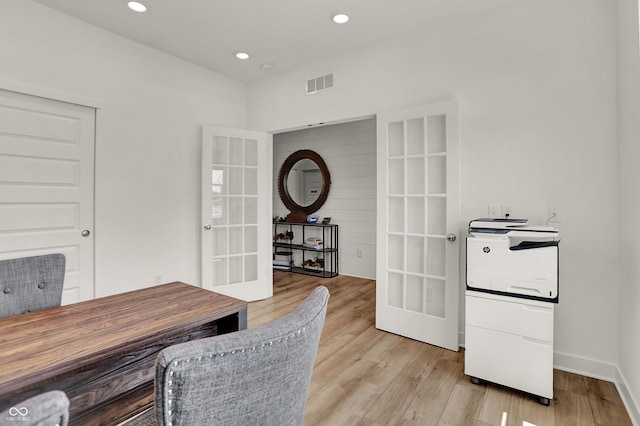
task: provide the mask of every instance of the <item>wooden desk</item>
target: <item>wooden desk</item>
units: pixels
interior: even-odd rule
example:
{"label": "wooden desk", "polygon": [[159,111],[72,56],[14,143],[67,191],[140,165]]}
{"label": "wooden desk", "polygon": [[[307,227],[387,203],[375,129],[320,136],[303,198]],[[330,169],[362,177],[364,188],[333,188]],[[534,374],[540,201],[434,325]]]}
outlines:
{"label": "wooden desk", "polygon": [[154,363],[158,352],[169,345],[246,328],[246,302],[178,282],[158,286],[51,309],[0,319],[0,412],[31,396],[48,390],[57,389],[65,391],[70,400],[70,423],[81,425],[115,424],[149,407],[153,402]]}

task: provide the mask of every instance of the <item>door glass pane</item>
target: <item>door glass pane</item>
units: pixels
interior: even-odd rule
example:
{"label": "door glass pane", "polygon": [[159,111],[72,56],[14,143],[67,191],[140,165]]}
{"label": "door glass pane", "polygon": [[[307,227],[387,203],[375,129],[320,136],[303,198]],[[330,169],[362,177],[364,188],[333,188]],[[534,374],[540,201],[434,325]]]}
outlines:
{"label": "door glass pane", "polygon": [[212,143],[213,147],[212,156],[212,164],[227,164],[227,137],[215,136],[214,135]]}
{"label": "door glass pane", "polygon": [[404,237],[402,236],[388,235],[388,265],[389,269],[402,270],[404,269]]}
{"label": "door glass pane", "polygon": [[243,204],[243,198],[229,198],[229,217],[228,215],[229,220],[229,224],[242,224],[243,218],[243,212],[242,208]]}
{"label": "door glass pane", "polygon": [[429,197],[428,200],[428,219],[427,217],[428,234],[433,235],[445,235],[446,231],[446,205],[447,199],[444,197]]}
{"label": "door glass pane", "polygon": [[427,314],[443,318],[445,317],[445,281],[441,279],[427,279]]}
{"label": "door glass pane", "polygon": [[238,167],[231,167],[228,172],[229,173],[228,184],[229,195],[241,195],[243,192],[243,169]]}
{"label": "door glass pane", "polygon": [[407,275],[407,292],[406,309],[416,312],[420,313],[424,312],[423,306],[424,294],[424,278],[421,276]]}
{"label": "door glass pane", "polygon": [[424,204],[425,200],[424,197],[407,197],[407,232],[411,234],[424,234],[424,220],[425,222]]}
{"label": "door glass pane", "polygon": [[229,138],[229,165],[243,165],[243,140],[238,138]]}
{"label": "door glass pane", "polygon": [[401,122],[396,122],[388,124],[388,157],[404,156],[404,124],[401,120]]}
{"label": "door glass pane", "polygon": [[212,225],[222,225],[226,224],[226,216],[227,218],[226,211],[226,198],[212,198]]}
{"label": "door glass pane", "polygon": [[404,194],[404,179],[405,175],[404,164],[403,158],[398,160],[390,160],[388,163],[388,188],[389,194],[394,195],[400,195]]}
{"label": "door glass pane", "polygon": [[389,211],[388,222],[388,226],[389,232],[404,232],[404,197],[388,197],[388,207]]}
{"label": "door glass pane", "polygon": [[446,268],[445,262],[446,258],[445,251],[445,238],[427,238],[427,274],[440,277],[444,277]]}
{"label": "door glass pane", "polygon": [[254,253],[258,251],[258,226],[246,226],[245,229],[245,244],[244,249],[245,253]]}
{"label": "door glass pane", "polygon": [[227,255],[227,229],[223,227],[224,228],[214,228],[211,230],[213,239],[212,244],[212,255],[215,256]]}
{"label": "door glass pane", "polygon": [[212,260],[213,282],[213,286],[223,285],[227,284],[227,258],[218,258]]}
{"label": "door glass pane", "polygon": [[435,156],[428,158],[428,194],[446,194],[446,156]]}
{"label": "door glass pane", "polygon": [[244,191],[245,195],[258,195],[258,170],[254,168],[245,168],[245,189]]}
{"label": "door glass pane", "polygon": [[403,275],[397,273],[389,272],[387,277],[388,281],[388,288],[387,301],[388,305],[394,307],[403,308],[403,300],[404,296],[403,283]]}
{"label": "door glass pane", "polygon": [[212,167],[212,194],[217,195],[222,195],[226,194],[227,190],[226,188],[225,181],[226,168],[222,167]]}
{"label": "door glass pane", "polygon": [[258,215],[257,198],[252,198],[246,197],[244,205],[245,205],[244,212],[244,224],[256,224],[258,221]]}
{"label": "door glass pane", "polygon": [[407,159],[407,194],[424,194],[425,192],[424,180],[425,175],[424,170],[425,166],[423,157],[419,157],[417,158],[411,158]]}
{"label": "door glass pane", "polygon": [[439,115],[437,116],[431,116],[427,118],[427,143],[428,153],[437,153],[446,152],[446,126],[445,115]]}
{"label": "door glass pane", "polygon": [[424,132],[424,118],[419,118],[417,119],[412,119],[407,121],[407,155],[419,155],[424,154],[425,145]]}
{"label": "door glass pane", "polygon": [[242,282],[243,278],[243,256],[234,256],[229,258],[229,283],[233,284]]}
{"label": "door glass pane", "polygon": [[421,237],[407,236],[407,260],[406,267],[407,272],[416,273],[420,274],[424,273],[424,252],[425,254],[424,245],[425,238]]}
{"label": "door glass pane", "polygon": [[239,254],[243,252],[243,227],[229,227],[229,254]]}

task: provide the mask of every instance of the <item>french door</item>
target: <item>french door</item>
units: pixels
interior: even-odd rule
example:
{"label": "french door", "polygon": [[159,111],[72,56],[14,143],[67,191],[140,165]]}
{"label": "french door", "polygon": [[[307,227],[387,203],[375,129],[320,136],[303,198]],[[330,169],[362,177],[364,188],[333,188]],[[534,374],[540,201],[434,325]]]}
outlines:
{"label": "french door", "polygon": [[93,268],[94,264],[93,221],[95,112],[93,108],[0,89],[0,259],[5,259],[55,253],[63,253],[66,258],[66,269],[62,303],[67,304],[94,298]]}
{"label": "french door", "polygon": [[272,176],[271,135],[261,132],[207,126],[203,126],[202,178],[202,287],[220,293],[248,301],[272,297],[273,283],[271,259]]}
{"label": "french door", "polygon": [[453,350],[458,351],[458,337],[459,241],[456,235],[459,224],[459,168],[457,106],[454,101],[433,104],[377,114],[377,168],[378,172],[377,213],[376,328]]}

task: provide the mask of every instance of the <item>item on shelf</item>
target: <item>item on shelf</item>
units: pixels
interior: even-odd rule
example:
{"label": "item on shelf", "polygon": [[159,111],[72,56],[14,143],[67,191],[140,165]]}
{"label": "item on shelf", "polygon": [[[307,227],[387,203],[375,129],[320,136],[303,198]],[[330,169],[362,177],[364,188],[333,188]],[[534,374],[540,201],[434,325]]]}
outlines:
{"label": "item on shelf", "polygon": [[322,221],[322,224],[326,224],[325,225],[330,223],[331,219],[331,217],[324,217]]}
{"label": "item on shelf", "polygon": [[311,215],[313,216],[307,216],[307,223],[312,224],[316,224],[318,222],[319,218],[319,216],[315,215]]}
{"label": "item on shelf", "polygon": [[285,218],[285,222],[290,223],[306,223],[306,220],[307,216],[305,213],[301,212],[292,212]]}
{"label": "item on shelf", "polygon": [[320,268],[324,267],[324,259],[322,258],[317,258],[317,256],[315,260],[309,259],[305,261],[302,263],[302,267],[309,266],[309,267]]}
{"label": "item on shelf", "polygon": [[323,241],[321,238],[315,237],[310,237],[305,240],[305,246],[312,248],[316,250],[320,250],[323,249]]}
{"label": "item on shelf", "polygon": [[289,261],[281,260],[275,260],[275,258],[272,262],[273,269],[286,270],[291,270],[291,264]]}
{"label": "item on shelf", "polygon": [[274,241],[281,240],[292,240],[294,239],[294,235],[292,231],[287,231],[283,234],[284,233],[279,233],[275,235],[274,235],[273,239]]}

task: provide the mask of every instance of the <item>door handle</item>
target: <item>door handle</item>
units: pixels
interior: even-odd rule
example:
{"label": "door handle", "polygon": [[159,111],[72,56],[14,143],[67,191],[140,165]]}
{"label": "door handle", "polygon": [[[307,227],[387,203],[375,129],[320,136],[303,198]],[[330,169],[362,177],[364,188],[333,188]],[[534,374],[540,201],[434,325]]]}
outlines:
{"label": "door handle", "polygon": [[209,224],[207,224],[203,226],[204,230],[211,230],[212,228],[213,227]]}
{"label": "door handle", "polygon": [[90,236],[90,231],[85,229],[81,233],[82,237],[86,237]]}
{"label": "door handle", "polygon": [[457,241],[456,240],[457,238],[455,234],[451,233],[450,232],[447,236],[447,240],[451,242]]}

